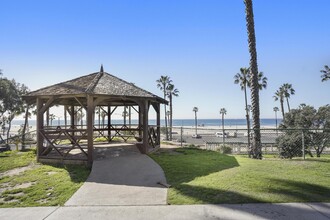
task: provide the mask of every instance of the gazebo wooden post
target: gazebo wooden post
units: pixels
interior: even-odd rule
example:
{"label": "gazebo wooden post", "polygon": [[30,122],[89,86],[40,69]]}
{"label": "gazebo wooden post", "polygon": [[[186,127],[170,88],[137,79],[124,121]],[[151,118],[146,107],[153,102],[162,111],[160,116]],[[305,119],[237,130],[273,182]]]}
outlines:
{"label": "gazebo wooden post", "polygon": [[87,95],[87,137],[88,155],[88,165],[91,166],[93,162],[93,127],[94,109],[94,103],[93,96],[89,95]]}
{"label": "gazebo wooden post", "polygon": [[144,112],[142,107],[139,105],[139,118],[138,122],[139,134],[139,138],[143,139],[141,138],[143,138],[142,135],[143,127],[142,129],[143,123],[143,116]]}
{"label": "gazebo wooden post", "polygon": [[149,103],[148,101],[144,101],[143,104],[143,152],[141,152],[145,154],[147,153],[149,148],[149,144],[148,139],[149,139],[148,128],[148,117],[149,107]]}
{"label": "gazebo wooden post", "polygon": [[108,105],[107,114],[108,120],[107,124],[108,128],[108,141],[110,144],[111,138],[111,127],[110,129],[111,125],[111,107],[112,106]]}
{"label": "gazebo wooden post", "polygon": [[46,112],[46,126],[49,127],[49,115],[50,117],[49,112],[49,107]]}
{"label": "gazebo wooden post", "polygon": [[[71,105],[70,112],[70,120],[71,124],[69,125],[71,125],[71,129],[75,129],[75,114],[74,105]],[[75,132],[71,132],[73,133],[70,135],[75,136]]]}
{"label": "gazebo wooden post", "polygon": [[157,115],[157,145],[160,145],[160,103],[156,103],[158,104],[154,104],[156,108],[155,108]]}
{"label": "gazebo wooden post", "polygon": [[64,120],[65,130],[67,127],[67,105],[64,105]]}
{"label": "gazebo wooden post", "polygon": [[39,156],[41,156],[41,152],[43,151],[43,137],[41,133],[42,132],[44,123],[43,118],[43,113],[41,110],[43,106],[43,104],[42,99],[38,97],[36,102],[37,108],[37,161],[39,161]]}

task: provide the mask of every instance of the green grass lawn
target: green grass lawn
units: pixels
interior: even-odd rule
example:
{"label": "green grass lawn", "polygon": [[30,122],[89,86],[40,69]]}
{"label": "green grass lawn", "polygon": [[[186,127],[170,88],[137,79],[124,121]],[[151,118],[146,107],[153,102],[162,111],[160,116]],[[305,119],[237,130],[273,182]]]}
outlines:
{"label": "green grass lawn", "polygon": [[82,166],[56,166],[37,164],[35,158],[35,151],[20,152],[14,151],[8,151],[10,152],[0,153],[0,174],[15,168],[29,166],[27,167],[31,168],[17,175],[11,176],[4,176],[0,177],[0,207],[16,207],[39,206],[52,206],[63,205],[79,188],[88,177],[90,170]]}
{"label": "green grass lawn", "polygon": [[330,202],[330,158],[313,158],[305,161],[300,159],[292,160],[284,160],[273,158],[269,158],[262,160],[255,160],[240,156],[232,156],[221,154],[217,152],[188,148],[179,148],[179,149],[155,153],[150,155],[164,170],[168,183],[172,186],[169,190],[168,195],[168,202],[171,204],[195,204],[210,203],[214,204],[223,203],[249,203],[264,202],[269,203],[292,202]]}

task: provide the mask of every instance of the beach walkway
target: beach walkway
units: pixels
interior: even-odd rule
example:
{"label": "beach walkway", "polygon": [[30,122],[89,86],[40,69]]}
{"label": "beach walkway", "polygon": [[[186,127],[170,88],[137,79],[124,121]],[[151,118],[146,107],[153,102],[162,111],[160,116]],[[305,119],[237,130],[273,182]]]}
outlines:
{"label": "beach walkway", "polygon": [[109,205],[113,206],[124,205],[165,205],[167,198],[167,188],[158,183],[166,184],[165,174],[159,165],[146,155],[140,153],[135,145],[123,144],[104,144],[95,146],[95,157],[91,173],[87,180],[82,186],[65,204],[65,206],[105,206]]}

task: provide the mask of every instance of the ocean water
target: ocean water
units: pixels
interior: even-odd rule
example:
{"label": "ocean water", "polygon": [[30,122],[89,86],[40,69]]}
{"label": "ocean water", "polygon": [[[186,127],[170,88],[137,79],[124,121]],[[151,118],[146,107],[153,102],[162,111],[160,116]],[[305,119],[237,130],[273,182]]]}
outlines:
{"label": "ocean water", "polygon": [[[198,119],[197,122],[198,126],[202,126],[206,127],[211,126],[221,126],[223,122],[219,119]],[[195,126],[195,119],[173,119],[173,126]],[[246,125],[246,119],[224,119],[224,125],[227,126],[234,126],[232,127]],[[274,119],[261,119],[260,122],[261,126],[275,126],[276,124],[276,120]],[[13,120],[12,125],[15,126],[19,126],[23,124],[24,124],[24,120]],[[52,123],[53,126],[56,126],[60,124],[64,124],[64,120],[54,120]],[[123,120],[119,120],[117,119],[112,121],[113,124],[124,124]],[[35,126],[36,124],[36,120],[29,120],[29,125],[31,126]],[[151,125],[156,125],[156,120],[150,118],[149,123]],[[163,118],[161,121],[161,125],[163,126],[165,125],[165,121]],[[132,120],[132,124],[136,124],[139,122],[136,120]],[[277,123],[280,124],[282,120],[281,119],[277,119]],[[95,124],[99,124],[98,120],[95,120]],[[127,119],[127,123],[128,125],[128,121]]]}

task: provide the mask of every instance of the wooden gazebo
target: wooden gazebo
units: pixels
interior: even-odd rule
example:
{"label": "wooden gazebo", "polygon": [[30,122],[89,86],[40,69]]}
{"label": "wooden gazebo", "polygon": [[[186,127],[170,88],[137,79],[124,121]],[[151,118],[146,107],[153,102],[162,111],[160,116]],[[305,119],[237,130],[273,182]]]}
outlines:
{"label": "wooden gazebo", "polygon": [[[145,154],[152,148],[160,146],[160,104],[167,104],[167,101],[153,94],[119,78],[103,71],[102,65],[100,71],[64,82],[47,87],[29,93],[23,97],[29,104],[36,104],[37,108],[37,155],[38,161],[45,162],[49,162],[78,163],[82,162],[91,165],[93,161],[94,138],[101,135],[111,142],[114,136],[122,137],[125,141],[127,136],[134,135],[137,141],[137,146],[141,153]],[[116,125],[112,123],[112,114],[118,107],[129,107],[138,113],[138,123],[135,125]],[[70,125],[49,126],[44,120],[45,115],[48,123],[49,112],[47,115],[49,107],[56,106],[64,106],[65,111],[70,117]],[[105,126],[101,126],[95,125],[94,120],[96,106],[107,118]],[[150,106],[154,107],[157,117],[156,126],[148,126],[148,116]],[[77,112],[82,109],[86,112],[86,125],[77,125]]]}

